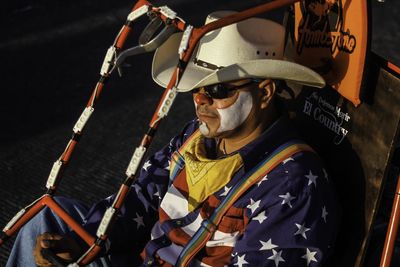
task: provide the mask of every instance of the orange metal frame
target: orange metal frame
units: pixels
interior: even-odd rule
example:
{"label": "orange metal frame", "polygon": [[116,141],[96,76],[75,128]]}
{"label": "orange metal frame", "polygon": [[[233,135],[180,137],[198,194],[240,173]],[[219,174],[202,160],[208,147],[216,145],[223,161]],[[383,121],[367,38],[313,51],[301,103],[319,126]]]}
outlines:
{"label": "orange metal frame", "polygon": [[[392,209],[385,240],[384,246],[381,257],[380,267],[388,267],[390,266],[394,251],[395,243],[399,227],[400,219],[400,174],[398,177],[397,186],[395,194],[393,201]],[[394,64],[388,61],[386,61],[381,64],[400,79],[400,68]]]}
{"label": "orange metal frame", "polygon": [[381,258],[380,267],[389,267],[390,265],[393,254],[395,242],[396,239],[399,226],[400,218],[400,175],[398,178],[397,187],[393,203],[391,215],[389,223],[384,247]]}

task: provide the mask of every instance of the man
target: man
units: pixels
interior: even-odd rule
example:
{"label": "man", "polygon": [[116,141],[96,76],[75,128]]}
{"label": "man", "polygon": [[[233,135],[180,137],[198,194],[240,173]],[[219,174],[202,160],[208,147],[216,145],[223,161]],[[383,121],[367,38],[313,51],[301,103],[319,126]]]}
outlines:
{"label": "man", "polygon": [[[189,261],[191,266],[313,266],[326,262],[332,251],[338,226],[338,214],[336,200],[327,175],[318,156],[309,149],[301,150],[279,161],[272,167],[266,167],[274,158],[286,144],[297,144],[299,139],[286,116],[281,114],[275,100],[276,80],[288,80],[295,83],[323,87],[325,82],[318,74],[305,67],[283,60],[284,28],[280,25],[268,20],[253,18],[210,33],[203,37],[177,87],[180,92],[192,91],[198,119],[191,121],[168,145],[151,157],[144,165],[139,176],[127,198],[105,248],[95,266],[139,266],[139,262],[145,266],[173,266],[185,260],[185,254],[192,245],[199,232],[205,229],[211,233]],[[49,210],[45,210],[26,226],[18,236],[8,266],[31,266],[35,262],[40,266],[52,266],[41,254],[42,248],[50,248],[61,258],[71,261],[86,248]],[[155,81],[165,87],[177,62],[176,53],[181,35],[177,34],[169,39],[155,54],[152,73]],[[114,200],[110,197],[98,203],[87,213],[84,207],[70,200],[60,199],[60,203],[79,219],[86,214],[83,224],[88,231],[94,234],[105,210]],[[230,14],[226,11],[214,13],[208,16],[206,23]],[[221,206],[226,208],[216,223],[210,223]],[[31,248],[35,247],[33,256],[26,255]],[[245,191],[239,185],[245,186],[248,181]]]}

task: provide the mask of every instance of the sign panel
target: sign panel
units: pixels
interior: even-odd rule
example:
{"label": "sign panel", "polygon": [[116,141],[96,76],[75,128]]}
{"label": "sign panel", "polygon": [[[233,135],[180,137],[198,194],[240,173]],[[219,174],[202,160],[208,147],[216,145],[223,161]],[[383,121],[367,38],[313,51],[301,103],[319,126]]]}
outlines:
{"label": "sign panel", "polygon": [[325,79],[328,85],[338,92],[344,97],[352,102],[356,106],[360,104],[360,92],[363,78],[366,52],[369,48],[368,27],[368,15],[367,0],[361,0],[355,1],[347,0],[305,0],[295,4],[294,13],[295,13],[294,26],[292,36],[293,45],[291,53],[292,60],[300,64],[310,67],[322,75]]}

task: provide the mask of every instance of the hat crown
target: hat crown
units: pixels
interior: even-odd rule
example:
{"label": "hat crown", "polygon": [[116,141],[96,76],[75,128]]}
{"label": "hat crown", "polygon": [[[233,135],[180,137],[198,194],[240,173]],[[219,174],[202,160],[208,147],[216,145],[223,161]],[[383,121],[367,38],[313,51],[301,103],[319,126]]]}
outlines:
{"label": "hat crown", "polygon": [[[249,18],[249,19],[233,24],[224,27],[206,34],[199,42],[198,48],[194,60],[196,65],[210,69],[218,69],[232,64],[245,62],[250,60],[265,59],[282,59],[284,51],[285,28],[279,24],[269,20],[258,18]],[[217,11],[207,16],[205,23],[206,24],[235,13],[234,11]]]}
{"label": "hat crown", "polygon": [[[218,29],[207,34],[200,39],[195,51],[188,62],[176,86],[178,91],[185,92],[207,85],[249,78],[259,78],[280,79],[302,84],[319,87],[325,86],[325,82],[321,76],[312,70],[300,65],[283,59],[285,35],[285,30],[283,26],[271,21],[259,18],[249,18],[249,19]],[[153,79],[161,86],[166,87],[175,71],[179,61],[178,51],[183,33],[176,33],[157,49],[153,59],[152,72]],[[227,11],[220,11],[210,14],[206,20],[206,24],[236,12]]]}

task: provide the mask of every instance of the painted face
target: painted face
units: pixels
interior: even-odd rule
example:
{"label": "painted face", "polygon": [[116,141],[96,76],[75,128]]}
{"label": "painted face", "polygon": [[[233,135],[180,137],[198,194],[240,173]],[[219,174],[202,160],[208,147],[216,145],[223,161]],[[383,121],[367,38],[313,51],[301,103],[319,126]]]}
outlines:
{"label": "painted face", "polygon": [[253,99],[252,94],[248,91],[239,90],[234,92],[231,96],[223,99],[212,99],[201,93],[194,94],[194,101],[196,108],[196,113],[200,121],[200,126],[199,128],[202,134],[208,137],[217,137],[229,131],[233,131],[242,124],[248,117],[253,107]]}
{"label": "painted face", "polygon": [[218,133],[234,130],[244,122],[247,118],[253,106],[253,102],[251,93],[247,91],[240,91],[239,96],[235,102],[230,106],[226,108],[222,109],[216,109],[220,116],[220,126],[217,130]]}

